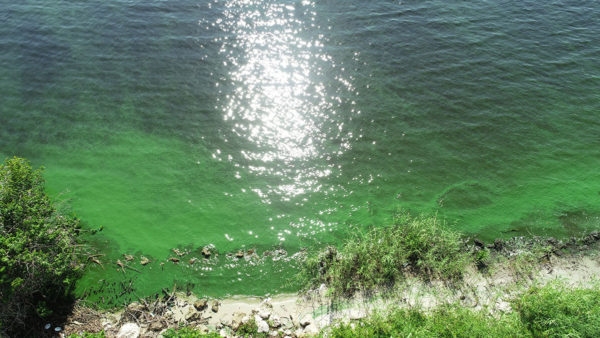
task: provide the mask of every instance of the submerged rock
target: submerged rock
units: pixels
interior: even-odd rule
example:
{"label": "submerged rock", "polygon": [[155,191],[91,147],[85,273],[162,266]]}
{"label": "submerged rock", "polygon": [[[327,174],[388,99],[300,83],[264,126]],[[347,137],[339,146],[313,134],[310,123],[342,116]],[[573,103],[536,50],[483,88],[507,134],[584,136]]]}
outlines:
{"label": "submerged rock", "polygon": [[132,261],[134,260],[134,256],[127,254],[123,254],[124,257],[126,261]]}
{"label": "submerged rock", "polygon": [[205,248],[204,246],[201,252],[204,257],[209,258],[211,256],[212,252],[211,253],[210,248],[209,246],[205,246]]}
{"label": "submerged rock", "polygon": [[140,264],[142,265],[146,265],[150,263],[150,260],[144,256],[141,256]]}
{"label": "submerged rock", "polygon": [[180,257],[185,255],[186,253],[181,251],[177,248],[173,248],[172,250],[174,254],[175,252],[175,254]]}
{"label": "submerged rock", "polygon": [[177,263],[181,260],[178,258],[174,257],[170,257],[169,256],[168,261],[170,261],[174,263]]}

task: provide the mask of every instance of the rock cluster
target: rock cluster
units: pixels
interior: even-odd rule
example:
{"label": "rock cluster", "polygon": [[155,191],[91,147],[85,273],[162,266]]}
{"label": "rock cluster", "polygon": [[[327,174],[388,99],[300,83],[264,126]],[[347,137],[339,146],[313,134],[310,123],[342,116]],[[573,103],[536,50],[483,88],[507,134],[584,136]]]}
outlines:
{"label": "rock cluster", "polygon": [[301,337],[318,333],[319,331],[312,317],[308,315],[298,318],[290,314],[284,316],[280,316],[273,312],[273,307],[267,299],[248,312],[221,313],[220,302],[215,300],[199,299],[188,300],[182,295],[171,294],[160,297],[152,302],[143,301],[130,303],[121,313],[105,313],[101,319],[102,327],[107,337],[129,338],[148,337],[159,337],[170,328],[178,328],[182,326],[187,326],[204,333],[215,332],[224,337],[233,337],[240,336],[242,331],[246,332],[250,330],[273,337]]}

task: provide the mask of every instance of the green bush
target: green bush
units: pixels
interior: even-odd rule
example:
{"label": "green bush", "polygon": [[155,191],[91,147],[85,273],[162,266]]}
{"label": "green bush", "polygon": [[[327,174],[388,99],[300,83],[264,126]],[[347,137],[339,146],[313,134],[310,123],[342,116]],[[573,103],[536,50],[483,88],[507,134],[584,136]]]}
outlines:
{"label": "green bush", "polygon": [[254,319],[250,319],[249,321],[240,325],[236,332],[235,331],[236,336],[245,337],[249,337],[258,338],[263,337],[265,338],[269,336],[265,333],[258,333],[258,327],[256,322]]}
{"label": "green bush", "polygon": [[533,287],[515,302],[515,309],[519,312],[521,319],[533,335],[537,337],[598,337],[600,333],[600,289],[597,285],[590,289],[570,289],[563,284],[555,283],[542,287]]}
{"label": "green bush", "polygon": [[339,251],[331,247],[316,255],[306,259],[298,276],[307,287],[315,287],[322,283],[328,284],[336,295],[350,296],[356,292],[392,286],[398,281],[404,279],[407,274],[417,275],[426,279],[434,279],[457,280],[461,278],[465,268],[472,260],[459,233],[449,230],[434,217],[412,217],[404,212],[396,216],[393,225],[387,227],[375,228],[364,234],[357,235],[345,243]]}
{"label": "green bush", "polygon": [[0,325],[4,334],[15,335],[31,334],[31,330],[43,325],[42,320],[55,314],[56,309],[69,302],[71,292],[80,272],[80,264],[78,259],[77,238],[79,224],[77,219],[59,214],[44,191],[44,181],[40,170],[33,170],[28,162],[21,158],[13,158],[0,165]]}

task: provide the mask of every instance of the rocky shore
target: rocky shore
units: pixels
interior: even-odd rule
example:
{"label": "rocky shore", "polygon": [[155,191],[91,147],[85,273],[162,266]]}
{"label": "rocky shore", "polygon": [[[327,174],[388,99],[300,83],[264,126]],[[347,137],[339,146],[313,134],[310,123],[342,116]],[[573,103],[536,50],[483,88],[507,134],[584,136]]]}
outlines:
{"label": "rocky shore", "polygon": [[472,266],[465,274],[463,281],[457,284],[450,284],[443,281],[424,281],[418,278],[410,278],[393,290],[372,293],[368,296],[360,295],[350,299],[331,299],[324,284],[319,289],[300,294],[279,295],[272,297],[233,297],[225,299],[201,299],[179,293],[165,293],[153,301],[143,300],[132,303],[118,312],[101,312],[78,304],[59,335],[66,336],[73,333],[94,332],[104,331],[106,337],[159,337],[169,329],[187,326],[205,333],[213,332],[225,337],[234,337],[250,327],[257,333],[273,337],[297,337],[312,336],[337,323],[361,319],[375,311],[381,312],[390,307],[401,307],[425,309],[448,303],[456,303],[469,308],[488,310],[493,313],[511,311],[510,298],[534,284],[541,285],[558,279],[574,286],[584,287],[593,283],[600,277],[599,233],[593,233],[584,237],[562,240],[535,238],[515,238],[505,241],[498,240],[487,245],[477,240],[472,241],[472,249],[476,252],[480,250],[490,250],[494,263],[488,267]]}

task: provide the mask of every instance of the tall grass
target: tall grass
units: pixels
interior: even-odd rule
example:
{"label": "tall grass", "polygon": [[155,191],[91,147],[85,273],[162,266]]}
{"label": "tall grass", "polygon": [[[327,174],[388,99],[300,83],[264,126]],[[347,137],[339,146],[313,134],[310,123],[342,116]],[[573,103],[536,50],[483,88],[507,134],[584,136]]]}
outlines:
{"label": "tall grass", "polygon": [[554,283],[543,287],[533,287],[519,299],[515,303],[515,309],[519,312],[521,319],[534,336],[553,337],[600,337],[600,288],[596,285],[590,289],[571,289],[560,283]]}
{"label": "tall grass", "polygon": [[360,321],[340,325],[322,333],[328,337],[507,337],[600,337],[600,289],[597,284],[589,288],[570,288],[560,283],[552,283],[543,287],[533,287],[513,300],[513,312],[491,316],[487,310],[476,311],[455,305],[446,305],[429,312],[425,312],[415,309],[398,309],[382,314],[374,314]]}
{"label": "tall grass", "polygon": [[398,309],[386,315],[376,314],[361,322],[343,324],[337,327],[332,328],[326,337],[511,337],[520,336],[514,333],[524,332],[522,325],[515,314],[508,314],[499,318],[495,318],[480,311],[475,311],[455,306],[444,306],[430,313],[426,313],[413,309]]}
{"label": "tall grass", "polygon": [[413,217],[406,213],[398,213],[390,226],[372,229],[365,233],[361,233],[348,240],[338,251],[335,247],[330,247],[315,255],[306,259],[299,275],[306,287],[313,287],[325,282],[336,295],[352,296],[356,291],[366,291],[389,287],[404,279],[409,275],[419,276],[425,279],[457,280],[461,278],[465,267],[473,261],[459,233],[446,228],[436,217]]}

